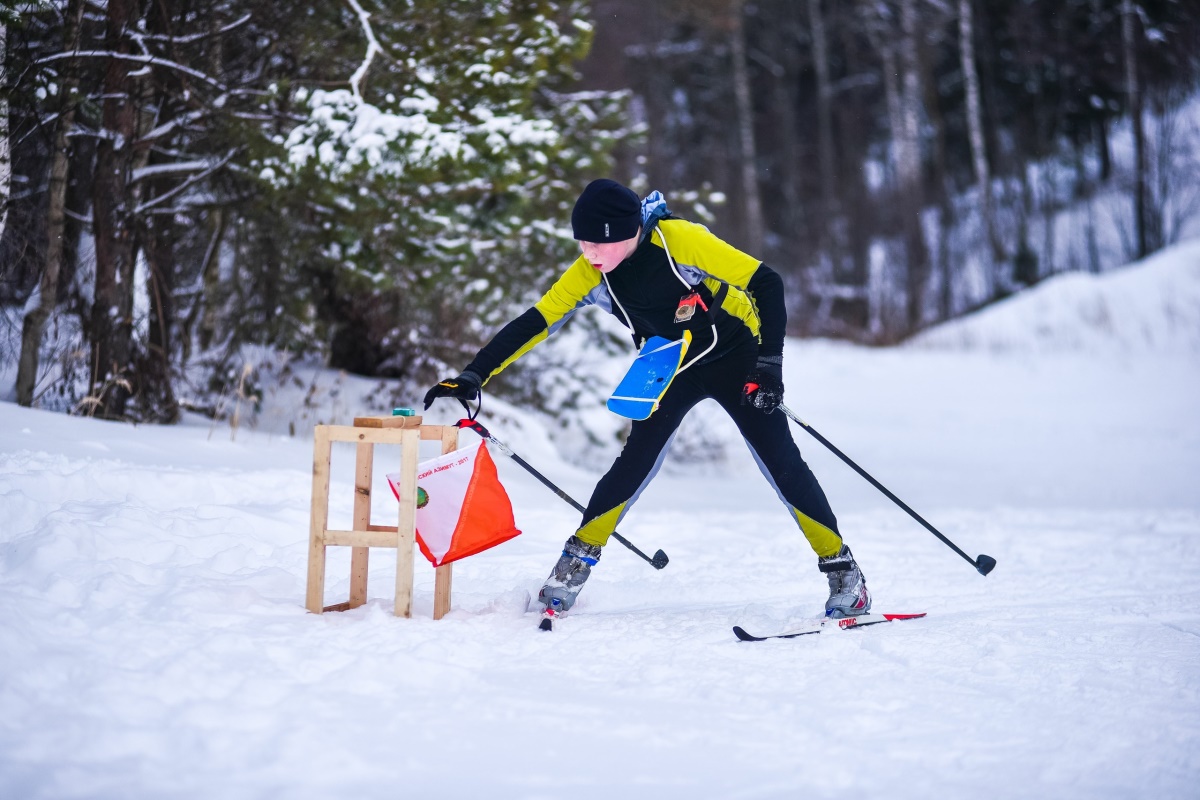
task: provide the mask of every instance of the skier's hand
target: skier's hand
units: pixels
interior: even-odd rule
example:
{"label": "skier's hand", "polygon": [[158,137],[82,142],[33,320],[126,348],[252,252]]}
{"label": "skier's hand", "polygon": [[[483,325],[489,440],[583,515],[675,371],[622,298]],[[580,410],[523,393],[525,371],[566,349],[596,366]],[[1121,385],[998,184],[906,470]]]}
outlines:
{"label": "skier's hand", "polygon": [[741,402],[750,405],[768,414],[774,411],[783,402],[784,388],[782,378],[782,356],[763,356],[758,358],[755,367],[747,377],[742,393]]}
{"label": "skier's hand", "polygon": [[466,370],[455,378],[443,380],[429,389],[424,398],[424,409],[428,410],[436,398],[443,397],[449,397],[465,401],[474,400],[478,397],[482,384],[482,380],[479,375],[472,371]]}

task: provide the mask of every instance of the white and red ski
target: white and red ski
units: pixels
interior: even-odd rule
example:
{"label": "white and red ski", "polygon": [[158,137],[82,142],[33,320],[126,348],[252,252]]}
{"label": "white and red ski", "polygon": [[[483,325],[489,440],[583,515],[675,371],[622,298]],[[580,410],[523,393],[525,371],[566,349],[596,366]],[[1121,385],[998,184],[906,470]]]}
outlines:
{"label": "white and red ski", "polygon": [[924,617],[925,613],[916,614],[867,614],[839,619],[829,618],[817,621],[804,627],[783,632],[783,633],[760,636],[752,635],[737,625],[732,628],[734,633],[740,641],[761,641],[780,638],[790,638],[836,630],[850,630],[887,622],[916,619]]}

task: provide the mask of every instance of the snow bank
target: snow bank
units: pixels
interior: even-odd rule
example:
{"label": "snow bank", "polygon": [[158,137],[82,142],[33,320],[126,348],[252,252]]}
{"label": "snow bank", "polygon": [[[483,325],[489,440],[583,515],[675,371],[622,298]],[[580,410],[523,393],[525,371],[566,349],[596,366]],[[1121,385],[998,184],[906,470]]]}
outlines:
{"label": "snow bank", "polygon": [[[368,605],[352,612],[312,616],[303,611],[312,440],[242,428],[234,439],[207,424],[139,428],[0,405],[0,798],[500,797],[504,798],[825,797],[1191,797],[1200,774],[1200,544],[1200,428],[1194,409],[1200,383],[1192,354],[1128,360],[1067,353],[1031,358],[909,348],[880,351],[826,343],[788,342],[789,400],[806,418],[970,553],[988,552],[1000,565],[984,579],[802,433],[797,437],[868,577],[878,611],[929,611],[925,621],[755,645],[736,642],[729,627],[777,631],[820,613],[826,588],[809,549],[742,447],[723,469],[659,475],[620,528],[644,550],[665,549],[672,563],[659,573],[615,545],[607,549],[575,611],[554,634],[540,634],[523,603],[538,588],[579,516],[508,460],[497,460],[524,535],[455,566],[453,611],[432,622],[433,571],[418,557],[414,619],[390,614],[395,562],[385,550],[372,554]],[[557,461],[553,430],[488,419],[493,430],[576,498],[585,499],[597,475]],[[351,519],[353,451],[334,452],[333,523]],[[349,555],[337,547],[329,559],[326,603],[348,594]],[[378,453],[375,519],[396,513],[383,478],[396,453]],[[356,390],[352,381],[338,391],[347,412]]]}
{"label": "snow bank", "polygon": [[[455,566],[453,611],[432,622],[433,572],[419,557],[413,619],[390,614],[395,561],[386,550],[372,554],[368,604],[351,612],[313,616],[304,611],[313,424],[383,410],[386,385],[283,364],[257,418],[236,430],[193,418],[176,427],[129,426],[0,405],[0,798],[504,797],[511,798],[818,797],[1191,798],[1200,777],[1200,448],[1197,290],[1200,246],[1193,242],[1103,278],[1064,276],[902,347],[879,351],[837,343],[788,341],[786,367],[789,405],[969,553],[992,554],[1000,564],[986,580],[802,432],[795,434],[869,580],[877,611],[930,612],[926,620],[788,641],[739,644],[729,627],[772,633],[819,614],[826,592],[811,552],[726,421],[710,403],[697,410],[707,436],[729,445],[726,464],[697,469],[680,458],[646,490],[620,530],[646,551],[664,548],[672,563],[658,573],[617,545],[607,548],[575,610],[554,634],[541,634],[525,608],[579,516],[506,458],[497,459],[524,535]],[[584,469],[558,459],[561,430],[488,399],[488,427],[575,498],[586,500],[603,459]],[[334,449],[332,524],[350,523],[354,451]],[[372,497],[376,521],[396,513],[383,477],[397,457],[380,448]],[[348,595],[349,555],[336,547],[329,558],[326,603]],[[438,407],[427,419],[452,422],[457,410]]]}
{"label": "snow bank", "polygon": [[1163,250],[1132,266],[1100,275],[1069,273],[1053,277],[1008,299],[914,337],[908,346],[918,348],[1030,353],[1074,351],[1127,354],[1162,352],[1200,354],[1200,238]]}

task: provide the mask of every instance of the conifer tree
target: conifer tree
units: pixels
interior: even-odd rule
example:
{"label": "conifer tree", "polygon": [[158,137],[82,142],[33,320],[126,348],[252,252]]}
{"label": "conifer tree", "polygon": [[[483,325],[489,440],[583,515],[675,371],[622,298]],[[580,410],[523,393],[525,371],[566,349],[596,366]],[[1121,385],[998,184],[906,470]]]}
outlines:
{"label": "conifer tree", "polygon": [[607,154],[619,135],[620,96],[605,94],[572,95],[560,93],[589,44],[590,28],[574,5],[555,2],[445,2],[421,0],[404,5],[349,2],[306,35],[342,42],[343,49],[316,81],[339,88],[289,87],[290,97],[306,117],[285,136],[280,154],[262,159],[260,173],[271,181],[281,212],[299,234],[290,241],[303,250],[300,292],[311,299],[317,318],[330,326],[334,365],[368,373],[410,376],[423,367],[455,362],[528,295],[574,246],[562,229],[581,179],[604,172]]}

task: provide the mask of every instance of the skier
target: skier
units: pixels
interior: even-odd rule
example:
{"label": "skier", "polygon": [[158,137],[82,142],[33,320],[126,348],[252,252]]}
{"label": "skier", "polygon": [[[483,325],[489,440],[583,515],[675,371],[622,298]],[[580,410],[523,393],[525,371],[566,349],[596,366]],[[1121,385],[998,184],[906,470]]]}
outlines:
{"label": "skier", "polygon": [[612,533],[656,472],[677,429],[687,412],[702,399],[714,398],[733,419],[765,477],[772,484],[812,548],[829,585],[826,616],[840,618],[868,613],[871,601],[862,573],[841,536],[826,496],[796,447],[784,414],[772,414],[783,400],[782,357],[786,318],[782,280],[772,269],[713,235],[703,226],[672,216],[658,191],[641,201],[632,190],[610,179],[590,182],[579,197],[570,216],[574,235],[583,252],[535,305],[501,329],[458,376],[433,385],[423,400],[426,409],[440,396],[474,401],[485,382],[561,327],[577,308],[596,304],[623,322],[639,345],[652,335],[677,340],[690,330],[693,343],[659,406],[648,419],[634,422],[622,452],[595,487],[578,530],[567,539],[561,555],[538,596],[541,603],[559,614],[571,608]]}

